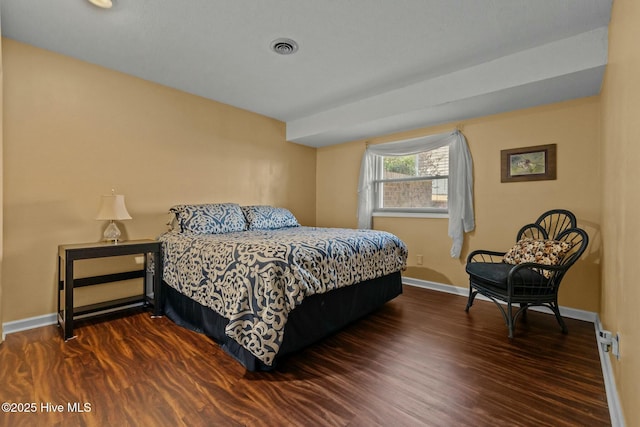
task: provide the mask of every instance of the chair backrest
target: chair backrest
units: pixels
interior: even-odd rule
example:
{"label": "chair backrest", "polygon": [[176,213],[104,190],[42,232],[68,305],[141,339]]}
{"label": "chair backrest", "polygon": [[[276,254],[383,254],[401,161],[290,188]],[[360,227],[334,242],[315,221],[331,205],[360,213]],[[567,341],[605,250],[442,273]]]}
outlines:
{"label": "chair backrest", "polygon": [[549,285],[554,287],[557,293],[561,280],[569,269],[583,254],[587,247],[589,239],[587,233],[583,230],[579,228],[569,228],[560,233],[555,240],[567,242],[570,242],[572,245],[571,249],[567,252],[558,265],[563,268],[562,269],[554,273],[550,282]]}
{"label": "chair backrest", "polygon": [[589,241],[588,234],[582,229],[576,227],[574,228],[569,228],[563,231],[557,236],[555,240],[567,242],[570,242],[572,245],[571,249],[565,254],[559,265],[564,266],[568,269],[572,265],[580,258],[586,249]]}
{"label": "chair backrest", "polygon": [[577,223],[575,215],[570,211],[563,209],[554,209],[544,213],[532,224],[527,224],[520,229],[517,235],[516,241],[526,237],[537,239],[549,239],[558,240],[558,236],[563,232],[568,229],[577,227]]}
{"label": "chair backrest", "polygon": [[546,230],[549,239],[558,240],[558,236],[564,231],[570,228],[577,228],[577,223],[575,215],[570,211],[562,209],[555,209],[544,213],[537,219],[536,223]]}

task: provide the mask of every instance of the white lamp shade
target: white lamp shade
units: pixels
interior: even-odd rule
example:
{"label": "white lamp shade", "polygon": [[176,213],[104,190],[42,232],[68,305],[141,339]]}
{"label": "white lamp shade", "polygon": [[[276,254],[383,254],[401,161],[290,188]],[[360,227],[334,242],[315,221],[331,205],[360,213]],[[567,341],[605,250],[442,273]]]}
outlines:
{"label": "white lamp shade", "polygon": [[98,220],[121,220],[132,219],[126,208],[124,195],[112,194],[114,195],[104,195],[102,196],[100,208],[96,218]]}

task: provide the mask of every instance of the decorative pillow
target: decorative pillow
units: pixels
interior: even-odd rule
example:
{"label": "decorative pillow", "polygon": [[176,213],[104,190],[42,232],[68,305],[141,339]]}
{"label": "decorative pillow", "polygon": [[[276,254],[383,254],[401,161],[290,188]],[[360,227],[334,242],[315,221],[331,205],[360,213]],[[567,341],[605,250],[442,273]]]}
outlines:
{"label": "decorative pillow", "polygon": [[232,203],[224,203],[221,204],[178,205],[171,208],[170,212],[174,213],[182,232],[190,232],[198,234],[221,234],[231,232],[246,230],[246,221],[241,208],[238,204]]}
{"label": "decorative pillow", "polygon": [[[572,243],[561,241],[523,238],[504,255],[503,262],[514,265],[531,262],[551,266],[559,264],[566,254],[572,248]],[[551,277],[552,272],[547,270],[540,269],[538,272],[542,274],[547,278]]]}
{"label": "decorative pillow", "polygon": [[249,230],[262,230],[277,229],[289,227],[296,227],[300,225],[294,215],[288,210],[284,208],[280,208],[269,206],[243,206],[242,209],[246,218]]}

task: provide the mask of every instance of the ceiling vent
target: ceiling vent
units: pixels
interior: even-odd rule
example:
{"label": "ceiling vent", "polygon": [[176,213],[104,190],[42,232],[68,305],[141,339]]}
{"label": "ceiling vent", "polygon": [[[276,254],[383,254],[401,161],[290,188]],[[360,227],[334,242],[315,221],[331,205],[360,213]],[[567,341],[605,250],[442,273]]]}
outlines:
{"label": "ceiling vent", "polygon": [[278,54],[283,55],[289,55],[295,53],[298,49],[298,44],[294,40],[286,38],[280,38],[275,40],[271,44],[271,49]]}

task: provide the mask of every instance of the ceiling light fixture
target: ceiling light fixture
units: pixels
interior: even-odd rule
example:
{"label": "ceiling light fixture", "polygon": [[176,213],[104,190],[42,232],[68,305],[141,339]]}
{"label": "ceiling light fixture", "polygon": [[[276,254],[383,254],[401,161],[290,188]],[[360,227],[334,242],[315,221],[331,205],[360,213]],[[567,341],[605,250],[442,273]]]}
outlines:
{"label": "ceiling light fixture", "polygon": [[271,42],[271,49],[276,53],[282,55],[289,55],[295,53],[298,49],[298,44],[294,40],[286,38],[279,38]]}
{"label": "ceiling light fixture", "polygon": [[101,8],[108,9],[112,7],[112,0],[88,0],[90,3],[96,6]]}

